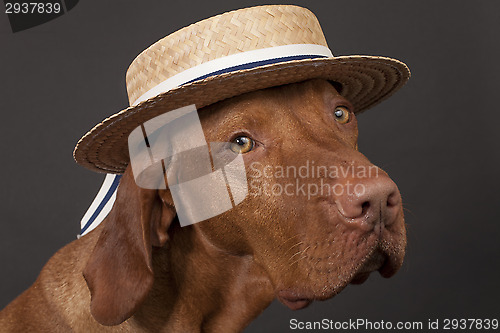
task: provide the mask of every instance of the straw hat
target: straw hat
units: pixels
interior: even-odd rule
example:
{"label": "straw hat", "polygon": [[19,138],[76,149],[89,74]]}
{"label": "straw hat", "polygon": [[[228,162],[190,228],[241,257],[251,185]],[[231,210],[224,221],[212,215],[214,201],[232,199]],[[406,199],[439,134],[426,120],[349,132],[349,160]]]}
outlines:
{"label": "straw hat", "polygon": [[287,5],[253,7],[229,12],[203,20],[177,31],[158,41],[137,56],[127,71],[126,81],[130,107],[111,116],[97,125],[79,140],[74,152],[76,162],[94,171],[110,173],[123,173],[129,162],[127,142],[128,135],[140,124],[165,112],[194,103],[198,109],[222,100],[255,90],[317,78],[335,81],[342,85],[341,94],[351,101],[358,113],[387,98],[406,83],[411,73],[405,64],[397,60],[384,57],[355,55],[334,57],[329,49],[317,18],[308,9]]}

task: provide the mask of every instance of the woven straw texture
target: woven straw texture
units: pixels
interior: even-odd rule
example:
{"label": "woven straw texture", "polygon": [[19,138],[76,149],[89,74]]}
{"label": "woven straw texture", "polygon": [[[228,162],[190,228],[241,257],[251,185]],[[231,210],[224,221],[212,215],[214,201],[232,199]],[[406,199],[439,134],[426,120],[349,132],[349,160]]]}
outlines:
{"label": "woven straw texture", "polygon": [[[265,66],[214,76],[178,87],[114,114],[97,125],[78,142],[74,152],[76,162],[96,172],[123,173],[129,162],[127,139],[130,132],[142,123],[165,112],[194,103],[198,109],[225,99],[256,90],[317,78],[335,81],[342,85],[341,94],[351,101],[358,113],[386,99],[405,84],[410,75],[408,67],[398,60],[382,57],[356,55],[330,58],[298,60]],[[131,103],[150,88],[183,70],[218,57],[257,48],[300,43],[327,45],[317,20],[309,10],[295,6],[260,6],[227,13],[205,20],[182,29],[159,41],[139,55],[132,64],[127,74],[127,87]],[[229,23],[231,29],[224,31]],[[219,37],[226,41],[220,43]],[[259,18],[255,23],[254,15]]]}
{"label": "woven straw texture", "polygon": [[226,13],[198,22],[173,33],[153,44],[139,55],[131,64],[126,75],[127,88],[130,105],[139,97],[147,91],[165,80],[185,70],[211,60],[241,52],[276,46],[295,44],[316,44],[327,46],[326,41],[317,18],[309,10],[295,6],[263,6],[243,9]]}

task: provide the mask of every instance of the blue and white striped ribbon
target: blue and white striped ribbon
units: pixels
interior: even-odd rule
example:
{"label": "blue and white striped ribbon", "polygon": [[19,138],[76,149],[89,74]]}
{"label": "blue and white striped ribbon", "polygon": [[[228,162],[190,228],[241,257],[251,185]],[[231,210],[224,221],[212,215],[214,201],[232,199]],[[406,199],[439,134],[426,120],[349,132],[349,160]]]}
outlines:
{"label": "blue and white striped ribbon", "polygon": [[84,235],[92,230],[101,223],[103,219],[107,216],[113,205],[116,198],[116,190],[120,181],[121,175],[111,174],[107,174],[101,188],[81,221],[81,235]]}
{"label": "blue and white striped ribbon", "polygon": [[[295,60],[322,58],[333,57],[332,52],[325,46],[314,44],[293,44],[260,49],[238,53],[212,60],[186,70],[171,77],[149,90],[138,98],[132,105],[136,105],[141,102],[177,87],[212,76],[254,68],[261,66],[280,63]],[[104,182],[96,197],[84,216],[81,221],[81,235],[85,235],[99,225],[107,215],[111,209],[116,198],[116,191],[121,175],[109,174],[105,178]]]}

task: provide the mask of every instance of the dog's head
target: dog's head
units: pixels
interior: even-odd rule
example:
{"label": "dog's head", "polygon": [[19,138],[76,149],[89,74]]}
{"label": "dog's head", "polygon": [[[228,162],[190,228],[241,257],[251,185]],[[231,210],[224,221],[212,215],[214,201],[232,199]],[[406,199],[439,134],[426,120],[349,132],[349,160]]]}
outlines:
{"label": "dog's head", "polygon": [[[207,142],[233,142],[243,155],[247,171],[249,193],[245,200],[229,211],[186,228],[198,228],[210,242],[229,253],[248,255],[266,272],[281,302],[293,309],[302,308],[312,301],[330,298],[342,290],[348,283],[362,283],[372,271],[378,271],[385,277],[391,277],[401,266],[405,251],[406,237],[401,199],[398,189],[386,173],[369,162],[357,149],[357,124],[352,105],[340,95],[335,85],[323,80],[313,80],[249,93],[223,101],[200,110],[199,115]],[[144,190],[137,187],[128,168],[119,187],[117,200],[84,273],[92,293],[92,314],[103,324],[117,324],[129,317],[146,296],[153,282],[150,246],[163,246],[168,238],[168,227],[176,215],[170,190]],[[112,301],[119,289],[131,290],[127,296]],[[116,227],[117,221],[128,221]]]}

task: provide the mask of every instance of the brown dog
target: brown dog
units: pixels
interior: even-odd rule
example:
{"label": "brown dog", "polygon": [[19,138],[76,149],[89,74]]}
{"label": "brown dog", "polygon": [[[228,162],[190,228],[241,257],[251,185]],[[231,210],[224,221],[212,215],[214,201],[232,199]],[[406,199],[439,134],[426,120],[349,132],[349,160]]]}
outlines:
{"label": "brown dog", "polygon": [[[385,277],[392,276],[402,264],[406,240],[401,198],[396,186],[385,173],[371,164],[357,149],[357,125],[351,104],[327,81],[318,79],[249,93],[208,106],[199,112],[207,142],[226,142],[238,137],[249,138],[253,144],[243,155],[248,168],[249,196],[235,208],[211,219],[186,227],[179,227],[169,190],[143,190],[136,185],[129,166],[122,178],[113,210],[101,225],[89,234],[63,248],[50,259],[33,285],[0,313],[0,326],[3,332],[200,332],[235,332],[241,330],[276,298],[292,309],[302,308],[314,300],[324,300],[336,295],[348,284],[362,282],[376,269]],[[346,189],[350,186],[358,191],[304,192],[296,182],[300,175],[278,176],[279,166],[297,169],[304,165],[329,166],[328,170],[299,179],[309,189]],[[376,174],[343,172],[333,173],[331,167],[376,170]]]}

